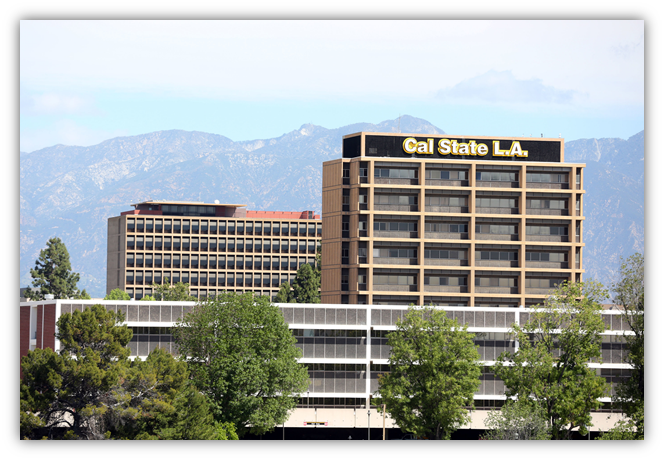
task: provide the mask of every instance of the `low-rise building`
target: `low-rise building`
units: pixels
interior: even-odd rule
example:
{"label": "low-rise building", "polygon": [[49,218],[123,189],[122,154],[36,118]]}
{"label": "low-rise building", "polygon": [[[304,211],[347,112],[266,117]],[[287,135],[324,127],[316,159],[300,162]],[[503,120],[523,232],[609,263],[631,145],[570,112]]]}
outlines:
{"label": "low-rise building", "polygon": [[[378,375],[387,371],[390,352],[386,335],[395,329],[396,321],[406,313],[408,307],[385,305],[278,304],[302,352],[301,362],[308,367],[310,381],[309,390],[301,395],[298,406],[284,426],[291,429],[307,427],[342,428],[382,428],[384,421],[371,401],[378,388]],[[60,345],[54,336],[56,320],[62,315],[100,303],[109,310],[122,312],[134,334],[129,345],[132,359],[144,359],[154,348],[161,347],[174,354],[175,348],[170,329],[181,316],[194,307],[194,302],[57,300],[35,302],[20,303],[21,331],[21,357],[34,348],[59,349]],[[476,335],[475,340],[484,367],[474,399],[475,409],[472,413],[472,423],[464,429],[483,429],[487,412],[501,407],[506,398],[503,382],[495,377],[489,369],[501,352],[515,350],[516,344],[509,334],[510,325],[517,322],[523,325],[532,309],[525,308],[476,307],[438,307],[445,310]],[[612,410],[611,397],[617,384],[630,375],[631,367],[624,363],[623,333],[629,330],[620,310],[603,310],[602,315],[607,327],[603,334],[602,363],[588,363],[612,386],[611,394],[602,399],[603,407],[593,414],[593,431],[606,430],[612,427],[621,414]],[[385,421],[387,429],[397,428],[389,417]]]}

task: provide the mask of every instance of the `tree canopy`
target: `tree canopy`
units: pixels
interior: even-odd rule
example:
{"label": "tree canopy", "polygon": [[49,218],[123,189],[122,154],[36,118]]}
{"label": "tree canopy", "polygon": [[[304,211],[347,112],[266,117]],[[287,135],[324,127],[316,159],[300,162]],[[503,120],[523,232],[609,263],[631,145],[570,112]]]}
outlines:
{"label": "tree canopy", "polygon": [[131,300],[130,295],[118,288],[114,288],[110,293],[105,296],[103,300]]}
{"label": "tree canopy", "polygon": [[607,296],[607,291],[593,281],[581,283],[562,283],[542,305],[537,306],[524,325],[513,324],[512,333],[519,343],[517,351],[502,353],[493,369],[494,374],[505,382],[506,396],[515,398],[524,403],[532,402],[542,408],[550,425],[551,439],[569,439],[573,430],[578,428],[583,436],[591,425],[591,411],[601,406],[599,399],[606,393],[606,381],[588,366],[589,362],[601,359],[601,335],[605,328],[601,316],[601,303]]}
{"label": "tree canopy", "polygon": [[302,264],[298,270],[292,286],[293,290],[293,298],[296,303],[320,303],[320,277],[311,266],[310,264]]}
{"label": "tree canopy", "polygon": [[124,319],[122,314],[108,311],[99,304],[82,311],[63,314],[57,322],[58,330],[57,336],[63,346],[59,353],[48,348],[31,351],[22,359],[21,400],[21,437],[33,438],[43,436],[54,439],[237,439],[233,425],[216,423],[213,418],[206,398],[191,384],[186,363],[178,361],[164,350],[158,348],[152,351],[145,361],[138,359],[131,362],[127,359],[130,350],[126,346],[132,335],[131,330],[121,324]]}
{"label": "tree canopy", "polygon": [[188,363],[192,379],[196,387],[206,395],[216,422],[232,423],[240,437],[246,433],[259,434],[270,431],[287,419],[289,411],[295,408],[300,393],[307,391],[308,375],[306,368],[297,361],[301,354],[280,310],[265,296],[256,296],[251,293],[240,294],[224,293],[214,298],[201,301],[173,329],[174,338],[182,358]]}
{"label": "tree canopy", "polygon": [[30,412],[39,414],[42,426],[50,432],[60,424],[68,424],[76,437],[86,439],[100,439],[100,417],[108,407],[107,397],[118,380],[129,354],[128,344],[133,334],[129,328],[119,325],[124,319],[121,313],[108,312],[99,304],[85,310],[63,315],[58,319],[56,336],[63,347],[58,354],[50,348],[31,350],[22,360],[21,400]]}
{"label": "tree canopy", "polygon": [[630,377],[618,384],[613,399],[620,407],[629,420],[623,422],[605,435],[602,439],[644,439],[644,283],[644,258],[642,254],[637,253],[622,262],[618,281],[612,285],[613,297],[613,302],[623,308],[622,320],[628,325],[630,330],[624,334],[626,353],[625,362],[631,365],[632,369]]}
{"label": "tree canopy", "polygon": [[508,399],[499,411],[489,411],[488,417],[484,421],[487,430],[483,436],[484,440],[546,440],[550,439],[550,431],[548,422],[544,410],[539,406],[525,399],[515,401]]}
{"label": "tree canopy", "polygon": [[455,430],[471,420],[467,406],[473,406],[473,394],[479,389],[481,371],[480,358],[473,340],[473,334],[468,333],[466,325],[460,326],[455,319],[448,318],[445,311],[432,308],[420,308],[410,307],[404,319],[397,322],[395,332],[388,334],[388,344],[391,348],[389,363],[389,372],[379,376],[379,404],[385,404],[387,413],[393,418],[403,431],[431,439],[449,439]]}
{"label": "tree canopy", "polygon": [[56,299],[79,298],[89,298],[88,292],[78,290],[77,284],[80,279],[80,274],[72,272],[69,254],[65,245],[60,238],[55,237],[48,240],[45,250],[41,250],[38,258],[35,263],[35,268],[30,270],[31,275],[33,279],[32,288],[25,291],[25,296],[33,300],[43,300],[46,294],[52,294]]}
{"label": "tree canopy", "polygon": [[299,268],[295,277],[292,283],[287,282],[283,282],[275,298],[275,303],[320,303],[321,299],[320,294],[321,281],[320,266],[320,251],[316,260],[317,268],[312,268],[311,264],[302,264]]}
{"label": "tree canopy", "polygon": [[152,299],[159,301],[198,301],[196,297],[190,295],[190,287],[189,283],[178,282],[173,285],[170,282],[168,278],[165,278],[163,284],[152,283],[153,291]]}

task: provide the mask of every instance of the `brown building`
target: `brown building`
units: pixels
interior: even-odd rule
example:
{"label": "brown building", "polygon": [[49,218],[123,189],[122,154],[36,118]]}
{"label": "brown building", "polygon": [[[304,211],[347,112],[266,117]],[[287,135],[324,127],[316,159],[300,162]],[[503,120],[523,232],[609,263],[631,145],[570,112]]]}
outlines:
{"label": "brown building", "polygon": [[189,283],[191,296],[202,297],[223,292],[253,292],[274,297],[282,283],[293,280],[299,267],[306,263],[314,264],[317,249],[321,236],[321,219],[311,211],[296,212],[248,211],[241,205],[193,202],[149,201],[131,205],[136,209],[108,219],[107,268],[107,293],[116,288],[121,289],[137,300],[152,293],[152,282],[162,284],[167,277],[173,284],[180,281]]}
{"label": "brown building", "polygon": [[471,137],[360,132],[343,138],[343,158],[323,163],[322,304],[423,305],[497,307],[531,306],[541,302],[553,287],[565,280],[578,281],[582,278],[583,179],[584,164],[564,163],[564,139]]}

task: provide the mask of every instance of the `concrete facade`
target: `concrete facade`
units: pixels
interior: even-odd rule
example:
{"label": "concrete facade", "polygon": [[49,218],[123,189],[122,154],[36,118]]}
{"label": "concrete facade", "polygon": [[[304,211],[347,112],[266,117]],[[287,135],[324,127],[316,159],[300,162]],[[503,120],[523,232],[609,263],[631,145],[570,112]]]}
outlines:
{"label": "concrete facade", "polygon": [[[301,395],[298,406],[284,427],[351,428],[367,427],[369,409],[371,428],[382,428],[384,421],[371,400],[378,389],[378,375],[387,371],[390,348],[387,344],[386,333],[395,330],[395,322],[406,313],[408,307],[384,305],[277,304],[297,340],[297,347],[303,352],[300,362],[307,366],[310,378],[309,390]],[[161,347],[172,353],[176,352],[170,329],[179,318],[194,306],[194,302],[57,300],[21,303],[21,356],[25,355],[24,344],[28,344],[28,349],[47,347],[58,349],[61,345],[53,337],[55,322],[60,315],[101,303],[109,310],[122,312],[134,334],[129,346],[132,359],[144,359],[154,348]],[[470,425],[465,428],[482,429],[486,411],[498,409],[506,399],[503,384],[488,370],[501,352],[514,350],[517,345],[509,336],[509,329],[514,322],[525,324],[532,309],[526,308],[457,307],[439,307],[468,327],[468,331],[476,335],[475,340],[484,367],[474,399],[475,407]],[[631,369],[624,361],[625,352],[623,336],[629,329],[622,319],[622,311],[606,310],[601,313],[607,328],[603,334],[602,361],[588,364],[611,385],[611,393],[601,399],[604,408],[594,414],[594,431],[608,429],[620,415],[612,408],[611,397],[617,384],[630,375]],[[389,416],[385,421],[387,429],[396,427]]]}
{"label": "concrete facade", "polygon": [[[466,137],[385,133],[358,133],[343,137],[343,158],[323,163],[322,303],[419,305],[511,307],[535,305],[542,302],[552,288],[562,281],[581,281],[583,273],[583,164],[563,163],[563,139]],[[486,154],[441,153],[431,147],[452,141],[459,145],[487,146]],[[411,151],[420,143],[423,152]]]}
{"label": "concrete facade", "polygon": [[224,291],[253,292],[274,298],[283,282],[292,282],[299,267],[306,263],[314,265],[321,234],[321,218],[312,212],[250,211],[239,205],[160,201],[151,201],[132,205],[136,209],[108,219],[107,260],[107,293],[116,288],[121,289],[137,300],[152,293],[152,283],[162,284],[167,277],[173,283],[180,281],[190,283],[190,295],[201,298]]}

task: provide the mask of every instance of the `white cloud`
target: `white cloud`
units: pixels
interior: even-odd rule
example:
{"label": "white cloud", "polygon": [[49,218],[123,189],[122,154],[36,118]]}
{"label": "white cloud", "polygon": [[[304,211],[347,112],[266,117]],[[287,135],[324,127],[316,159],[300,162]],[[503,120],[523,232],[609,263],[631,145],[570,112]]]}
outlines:
{"label": "white cloud", "polygon": [[112,131],[89,128],[78,123],[70,119],[61,119],[45,128],[39,128],[21,129],[20,134],[20,150],[24,152],[29,152],[49,146],[60,144],[72,146],[86,146],[95,145],[111,138],[120,136],[127,135],[127,130],[118,130]]}
{"label": "white cloud", "polygon": [[78,95],[53,92],[37,93],[32,93],[22,88],[20,92],[20,107],[21,115],[63,115],[82,114],[95,112],[92,99]]}
{"label": "white cloud", "polygon": [[496,71],[492,70],[481,75],[467,79],[449,88],[438,91],[436,97],[448,102],[467,103],[484,103],[508,105],[533,104],[545,105],[554,104],[571,104],[575,96],[580,94],[576,91],[559,89],[543,84],[542,80],[534,78],[526,80],[519,80],[509,71]]}

